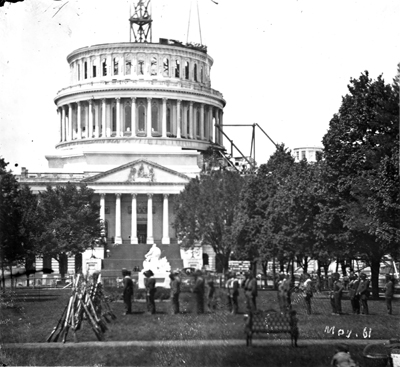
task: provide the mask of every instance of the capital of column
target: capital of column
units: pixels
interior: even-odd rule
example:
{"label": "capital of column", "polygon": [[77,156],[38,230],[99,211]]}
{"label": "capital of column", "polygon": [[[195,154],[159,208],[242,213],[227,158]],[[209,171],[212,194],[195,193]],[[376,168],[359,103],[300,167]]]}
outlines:
{"label": "capital of column", "polygon": [[131,97],[131,101],[132,103],[136,103],[136,97]]}
{"label": "capital of column", "polygon": [[131,193],[132,199],[136,198],[137,196],[137,194],[135,193]]}
{"label": "capital of column", "polygon": [[152,98],[153,97],[147,97],[147,102],[151,102]]}
{"label": "capital of column", "polygon": [[148,198],[152,198],[154,194],[153,193],[149,193],[147,194]]}
{"label": "capital of column", "polygon": [[170,194],[163,194],[164,199],[167,199],[168,198]]}

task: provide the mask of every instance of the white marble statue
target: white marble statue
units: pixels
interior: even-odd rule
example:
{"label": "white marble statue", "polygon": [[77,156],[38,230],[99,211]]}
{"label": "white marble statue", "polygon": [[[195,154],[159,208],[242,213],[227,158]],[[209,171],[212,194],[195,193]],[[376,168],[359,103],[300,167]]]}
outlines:
{"label": "white marble statue", "polygon": [[161,253],[161,249],[156,246],[156,244],[153,244],[149,251],[145,256],[145,259],[143,263],[143,270],[152,270],[153,272],[154,273],[170,271],[171,267],[169,263],[166,258],[167,257],[161,258],[160,259]]}

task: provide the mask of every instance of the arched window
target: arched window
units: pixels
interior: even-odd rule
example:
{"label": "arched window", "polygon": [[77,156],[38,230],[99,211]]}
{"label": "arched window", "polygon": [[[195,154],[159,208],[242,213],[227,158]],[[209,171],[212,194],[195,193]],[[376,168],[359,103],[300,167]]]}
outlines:
{"label": "arched window", "polygon": [[197,82],[198,81],[197,78],[197,64],[194,64],[194,81]]}
{"label": "arched window", "polygon": [[164,58],[163,61],[163,76],[168,77],[169,77],[169,60],[168,58]]}
{"label": "arched window", "polygon": [[118,75],[119,67],[119,63],[118,58],[114,58],[113,61],[113,75]]}
{"label": "arched window", "polygon": [[169,105],[167,105],[166,123],[167,127],[167,133],[172,133],[171,124],[171,106]]}
{"label": "arched window", "polygon": [[139,59],[137,62],[138,62],[138,67],[137,74],[140,75],[144,75],[144,60]]}
{"label": "arched window", "polygon": [[154,100],[153,99],[151,108],[152,132],[158,133],[160,131],[159,126],[159,108],[158,101]]}
{"label": "arched window", "polygon": [[188,80],[189,80],[189,63],[187,60],[185,63],[185,79]]}
{"label": "arched window", "polygon": [[145,130],[146,112],[145,105],[144,107],[143,102],[140,102],[138,108],[138,131],[140,132],[144,132]]}
{"label": "arched window", "polygon": [[150,73],[152,76],[156,76],[157,74],[157,59],[156,57],[152,57],[151,60],[151,64]]}
{"label": "arched window", "polygon": [[181,77],[180,76],[180,62],[179,60],[175,60],[175,65],[174,76],[177,78]]}
{"label": "arched window", "polygon": [[131,73],[132,61],[129,59],[125,61],[125,75],[130,75]]}
{"label": "arched window", "polygon": [[103,76],[107,76],[107,60],[105,59],[103,59],[102,66],[102,74]]}
{"label": "arched window", "polygon": [[129,132],[132,130],[131,117],[131,109],[132,109],[130,104],[127,104],[125,107],[124,115],[125,127],[125,131]]}

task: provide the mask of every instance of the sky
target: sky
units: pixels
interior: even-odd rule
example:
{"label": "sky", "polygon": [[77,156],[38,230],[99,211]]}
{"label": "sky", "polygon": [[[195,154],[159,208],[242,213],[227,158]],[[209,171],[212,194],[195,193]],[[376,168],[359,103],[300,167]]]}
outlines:
{"label": "sky", "polygon": [[[153,42],[157,43],[159,38],[168,38],[205,44],[214,62],[211,72],[212,88],[221,92],[227,103],[224,109],[224,123],[238,125],[258,123],[275,143],[283,143],[291,150],[297,147],[312,146],[322,147],[322,138],[327,131],[332,117],[338,110],[351,78],[357,78],[367,69],[374,80],[381,74],[387,83],[391,83],[396,75],[400,61],[400,2],[396,0],[248,0],[216,0],[217,4],[210,0],[152,0],[153,28]],[[77,48],[104,43],[129,41],[129,8],[133,1],[123,0],[27,0],[14,4],[6,3],[0,10],[0,156],[10,163],[8,167],[18,174],[21,167],[27,167],[31,172],[45,170],[47,166],[45,155],[52,153],[59,138],[59,125],[54,98],[59,90],[69,85],[69,66],[66,60],[67,55]],[[225,127],[226,133],[245,155],[250,155],[252,127]],[[275,147],[260,129],[256,129],[256,160],[259,164],[267,162]],[[230,151],[229,142],[225,147]]]}

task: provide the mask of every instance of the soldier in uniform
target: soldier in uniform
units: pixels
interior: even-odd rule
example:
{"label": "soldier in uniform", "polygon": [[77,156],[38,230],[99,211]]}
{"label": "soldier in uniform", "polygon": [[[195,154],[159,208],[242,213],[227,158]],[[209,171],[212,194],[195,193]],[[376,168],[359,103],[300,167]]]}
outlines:
{"label": "soldier in uniform", "polygon": [[130,273],[126,268],[122,269],[123,285],[123,298],[125,306],[125,311],[124,315],[131,314],[132,312],[132,299],[134,291],[133,290],[134,285],[133,281],[130,276]]}
{"label": "soldier in uniform", "polygon": [[204,312],[204,300],[205,284],[204,279],[200,270],[196,270],[194,274],[195,276],[195,282],[193,290],[193,294],[194,292],[196,296],[196,306],[197,314],[203,314]]}
{"label": "soldier in uniform", "polygon": [[170,274],[171,283],[170,288],[171,286],[171,293],[172,313],[174,314],[178,314],[179,312],[180,305],[179,305],[180,285],[180,279],[177,273],[173,272],[174,273]]}
{"label": "soldier in uniform", "polygon": [[360,297],[361,303],[361,312],[364,316],[369,314],[368,306],[369,288],[369,279],[368,281],[367,276],[365,273],[361,273],[360,276],[360,282],[356,294]]}
{"label": "soldier in uniform", "polygon": [[386,275],[385,293],[385,297],[387,309],[388,314],[391,315],[392,313],[392,300],[394,293],[394,284],[392,276],[389,274]]}
{"label": "soldier in uniform", "polygon": [[155,300],[154,298],[156,290],[156,282],[154,278],[151,277],[155,274],[150,270],[148,270],[144,272],[145,277],[144,282],[146,290],[146,296],[147,310],[149,314],[155,314],[156,312]]}
{"label": "soldier in uniform", "polygon": [[232,305],[232,309],[231,313],[234,314],[234,315],[238,313],[238,306],[239,286],[239,281],[236,276],[236,272],[232,273],[231,291]]}
{"label": "soldier in uniform", "polygon": [[250,312],[254,312],[257,310],[256,303],[256,298],[258,294],[257,289],[257,284],[256,280],[250,271],[247,275],[247,279],[245,281],[244,287],[246,299],[246,303],[248,311]]}
{"label": "soldier in uniform", "polygon": [[357,274],[353,273],[352,272],[350,276],[349,291],[349,296],[351,303],[353,314],[360,314],[360,302],[359,297],[356,293],[358,288],[359,282],[359,280]]}

